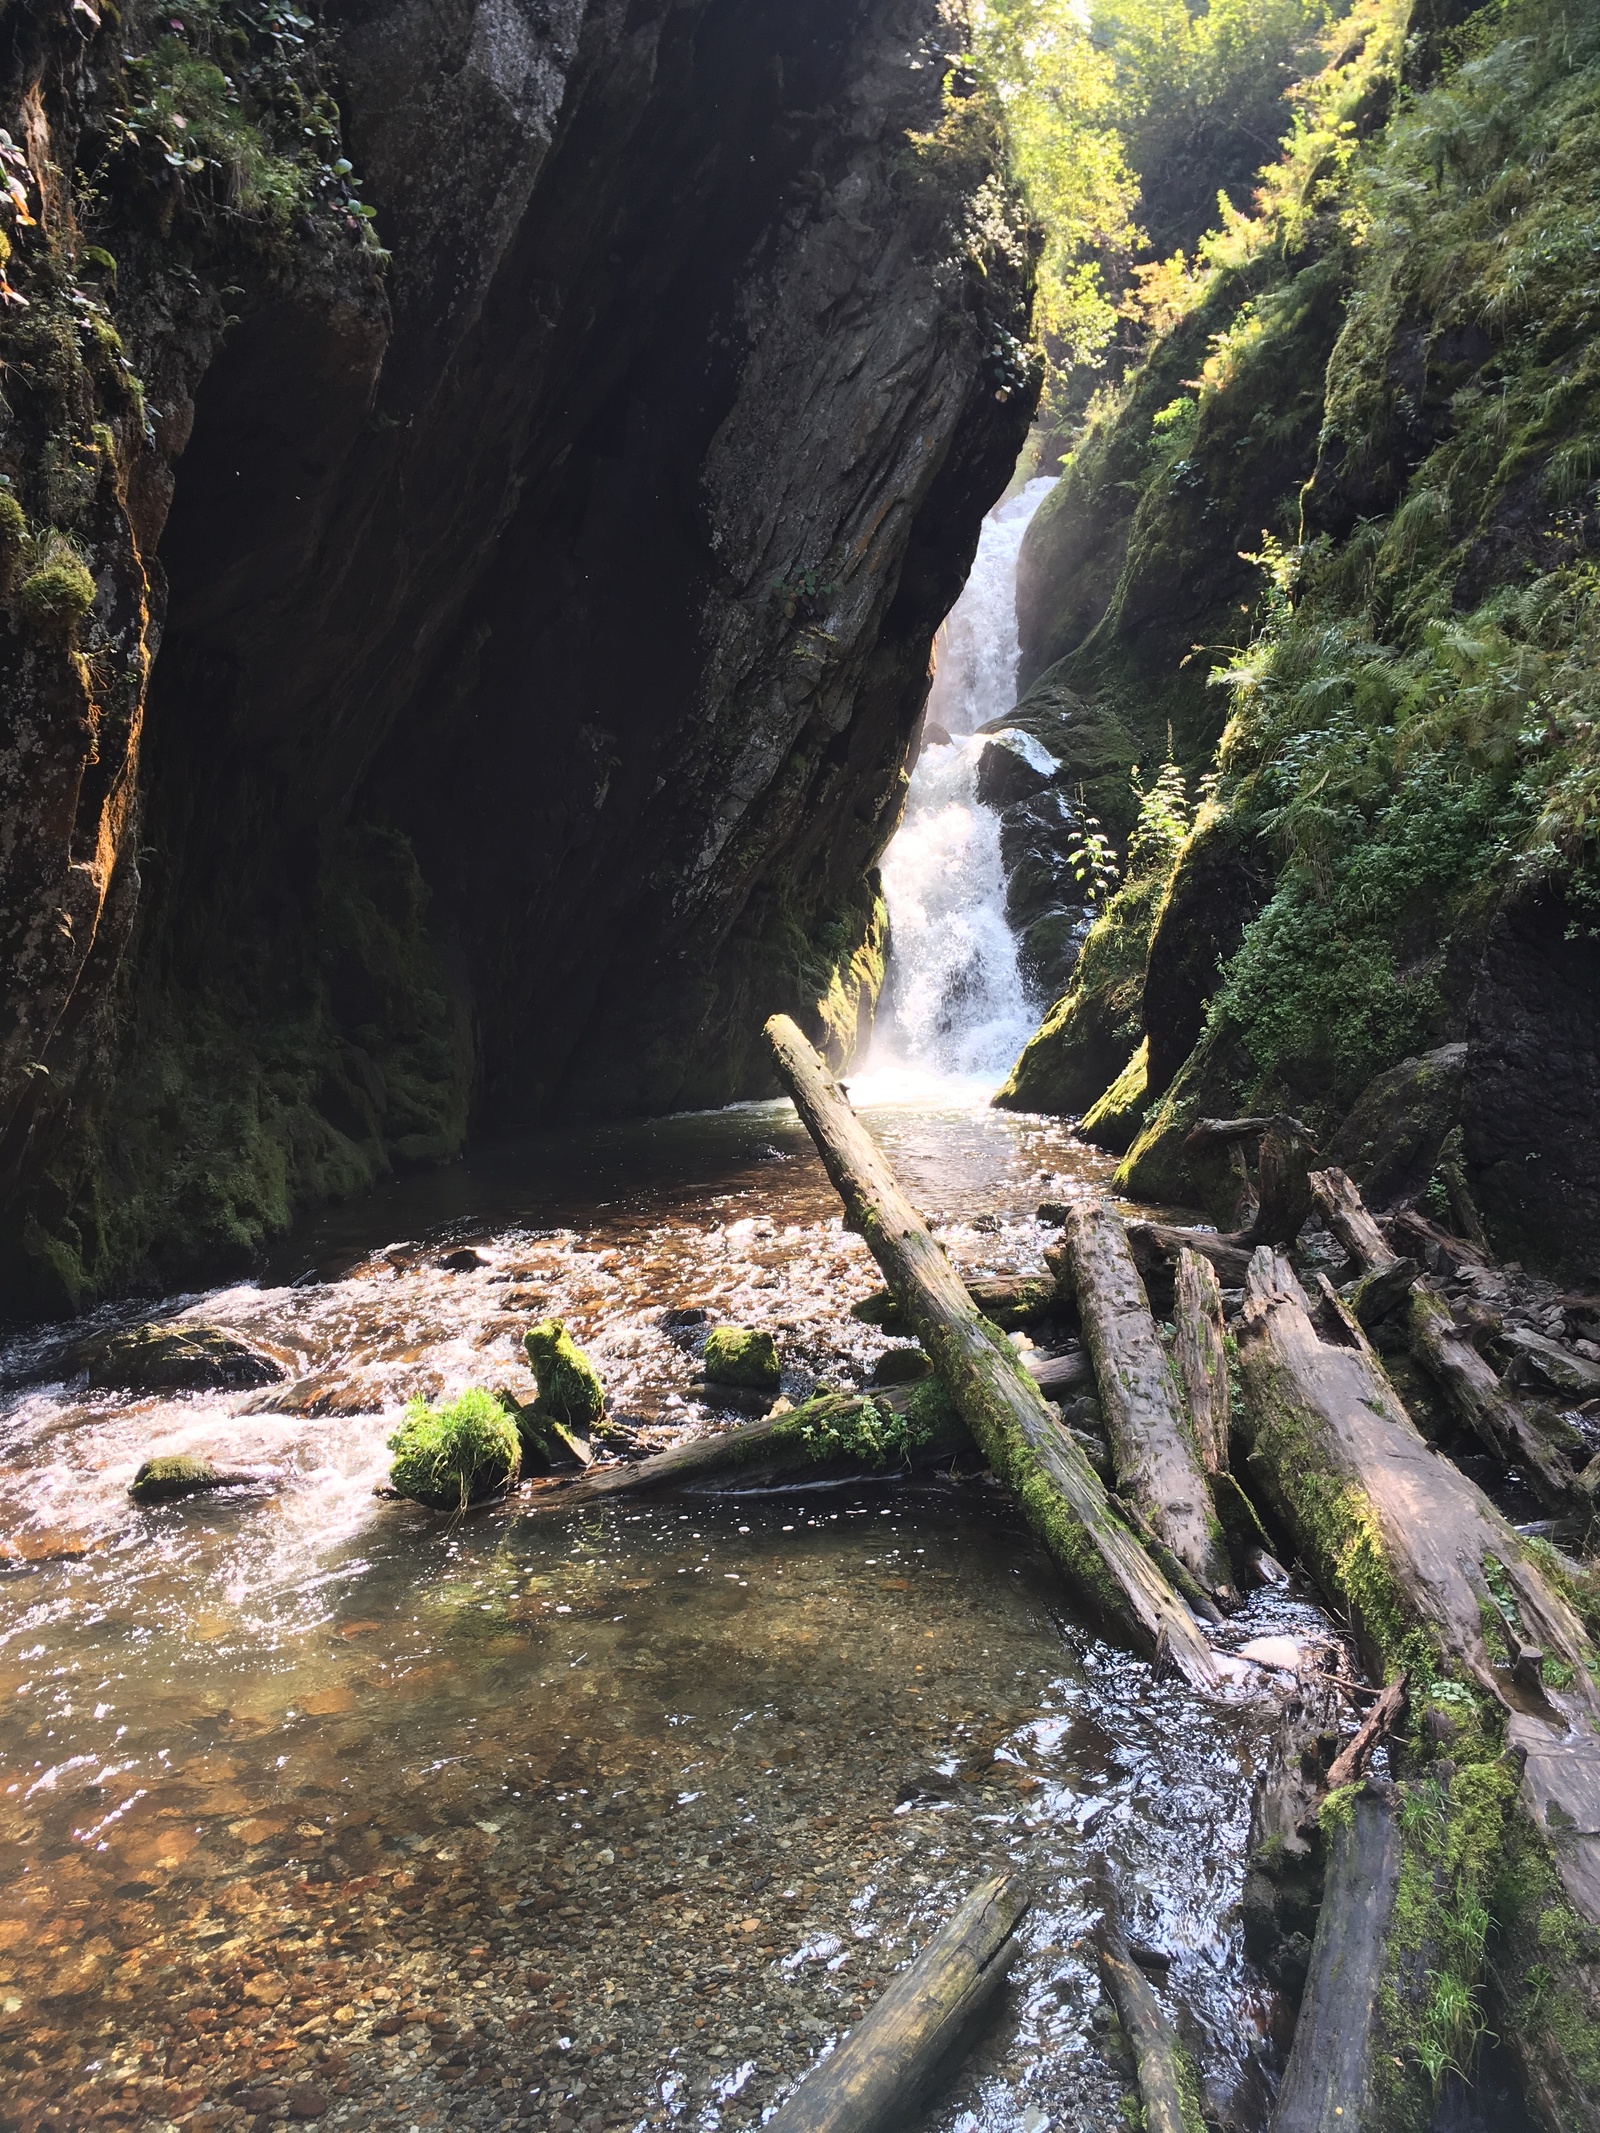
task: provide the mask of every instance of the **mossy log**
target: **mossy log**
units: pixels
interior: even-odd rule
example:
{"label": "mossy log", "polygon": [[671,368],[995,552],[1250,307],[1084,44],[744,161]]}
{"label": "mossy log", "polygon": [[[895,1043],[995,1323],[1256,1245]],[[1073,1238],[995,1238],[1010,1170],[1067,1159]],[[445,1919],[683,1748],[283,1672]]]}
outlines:
{"label": "mossy log", "polygon": [[1099,1892],[1104,1909],[1095,1935],[1101,1974],[1133,2054],[1146,2133],[1204,2133],[1198,2082],[1172,2025],[1129,1950],[1108,1883],[1102,1882]]}
{"label": "mossy log", "polygon": [[1212,1603],[1229,1608],[1239,1602],[1232,1569],[1183,1400],[1118,1216],[1104,1199],[1084,1199],[1067,1206],[1057,1278],[1075,1294],[1086,1345],[1093,1361],[1121,1494],[1137,1508],[1159,1539]]}
{"label": "mossy log", "polygon": [[[1600,2129],[1600,1659],[1554,1580],[1552,1554],[1522,1539],[1452,1462],[1431,1450],[1411,1422],[1362,1331],[1324,1276],[1309,1299],[1282,1255],[1264,1247],[1253,1256],[1238,1340],[1249,1469],[1332,1600],[1346,1608],[1376,1670],[1409,1673],[1415,1718],[1401,1756],[1419,1775],[1408,1782],[1399,1904],[1387,1962],[1388,2025],[1382,2051],[1387,2101],[1362,2123],[1373,2133],[1414,2125],[1437,2072],[1469,2050],[1490,1904],[1499,1930],[1495,1974],[1504,2004],[1497,2027],[1515,2043],[1563,2133]],[[1424,2002],[1404,1987],[1421,1976],[1436,1981]]]}
{"label": "mossy log", "polygon": [[[1446,1301],[1432,1285],[1418,1282],[1410,1287],[1404,1306],[1411,1351],[1442,1394],[1451,1412],[1502,1464],[1519,1466],[1545,1503],[1558,1510],[1572,1507],[1579,1467],[1558,1439],[1566,1426],[1505,1390],[1491,1367],[1457,1327]],[[1338,1168],[1311,1173],[1310,1183],[1316,1202],[1340,1243],[1362,1271],[1366,1294],[1402,1261],[1389,1244],[1347,1174]]]}
{"label": "mossy log", "polygon": [[810,1044],[790,1018],[778,1016],[766,1025],[778,1072],[811,1133],[852,1224],[869,1246],[911,1327],[997,1476],[1015,1492],[1030,1523],[1080,1596],[1199,1687],[1214,1687],[1220,1671],[1195,1619],[1115,1510],[1082,1451],[1063,1431],[1008,1340],[978,1312],[959,1277]]}
{"label": "mossy log", "polygon": [[1310,1964],[1293,2042],[1271,2122],[1271,2133],[1350,2133],[1383,2125],[1389,2085],[1381,2058],[1385,2029],[1379,2012],[1402,1864],[1400,1832],[1391,1800],[1378,1788],[1369,1788],[1336,1818]]}
{"label": "mossy log", "polygon": [[945,1393],[931,1380],[918,1385],[885,1388],[868,1395],[824,1395],[795,1408],[679,1444],[635,1463],[592,1472],[540,1492],[536,1507],[566,1509],[607,1497],[652,1494],[699,1487],[752,1488],[781,1484],[786,1479],[813,1481],[848,1475],[927,1466],[973,1449],[973,1438]]}
{"label": "mossy log", "polygon": [[918,2099],[940,2073],[1002,1983],[1016,1952],[1014,1930],[1027,1907],[1027,1896],[1017,1878],[1000,1873],[982,1883],[914,1961],[904,1969],[834,2053],[817,2066],[767,2123],[767,2133],[874,2133],[909,2122]]}

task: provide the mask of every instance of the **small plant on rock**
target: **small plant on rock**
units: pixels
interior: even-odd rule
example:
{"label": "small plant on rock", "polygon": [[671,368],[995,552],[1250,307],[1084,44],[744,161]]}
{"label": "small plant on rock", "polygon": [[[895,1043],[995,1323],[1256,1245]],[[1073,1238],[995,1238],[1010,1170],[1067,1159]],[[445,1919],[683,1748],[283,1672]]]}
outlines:
{"label": "small plant on rock", "polygon": [[502,1494],[517,1481],[521,1467],[521,1443],[517,1426],[492,1393],[474,1387],[438,1410],[420,1398],[412,1401],[399,1428],[388,1440],[394,1458],[389,1479],[398,1493],[438,1510],[463,1511],[471,1504]]}
{"label": "small plant on rock", "polygon": [[591,1362],[574,1341],[562,1321],[551,1318],[536,1324],[524,1337],[523,1348],[538,1385],[537,1409],[553,1416],[584,1437],[602,1420],[605,1398],[603,1383]]}

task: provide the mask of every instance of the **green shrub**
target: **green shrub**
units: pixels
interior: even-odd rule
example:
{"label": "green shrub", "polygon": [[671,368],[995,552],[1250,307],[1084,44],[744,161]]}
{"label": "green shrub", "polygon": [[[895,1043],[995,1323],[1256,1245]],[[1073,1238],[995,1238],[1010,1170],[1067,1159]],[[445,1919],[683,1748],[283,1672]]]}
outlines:
{"label": "green shrub", "polygon": [[439,1510],[464,1511],[469,1505],[503,1493],[517,1481],[521,1465],[521,1442],[517,1426],[491,1392],[475,1388],[465,1391],[453,1402],[437,1410],[419,1398],[409,1404],[403,1422],[388,1441],[394,1455],[390,1477],[393,1487],[402,1495]]}
{"label": "green shrub", "polygon": [[58,556],[26,576],[16,596],[17,619],[41,636],[68,636],[92,608],[96,595],[95,581],[84,563],[75,557]]}

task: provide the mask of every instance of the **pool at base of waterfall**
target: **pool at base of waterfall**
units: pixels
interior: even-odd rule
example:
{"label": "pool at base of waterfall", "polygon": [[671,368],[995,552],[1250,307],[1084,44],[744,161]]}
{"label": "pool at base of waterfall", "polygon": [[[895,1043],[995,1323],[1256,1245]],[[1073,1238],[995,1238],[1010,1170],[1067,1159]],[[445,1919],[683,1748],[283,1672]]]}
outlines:
{"label": "pool at base of waterfall", "polygon": [[[1,1353],[0,1560],[0,2054],[10,2122],[22,2127],[466,2126],[754,2128],[991,1867],[1012,1863],[1033,1891],[1018,1964],[971,2054],[928,2109],[941,2133],[1064,2133],[1116,2124],[1130,2071],[1111,2049],[1088,1933],[1095,1863],[1107,1858],[1219,2107],[1259,2125],[1279,2008],[1244,1960],[1236,1917],[1252,1774],[1271,1716],[1263,1705],[1205,1706],[1079,1621],[1005,1496],[969,1462],[930,1478],[542,1512],[532,1490],[453,1521],[373,1495],[404,1400],[477,1383],[528,1391],[518,1337],[536,1316],[562,1315],[602,1369],[615,1407],[655,1444],[738,1419],[695,1393],[696,1341],[719,1319],[775,1331],[789,1394],[863,1380],[890,1340],[848,1314],[876,1277],[786,1105],[505,1146],[324,1219],[284,1261],[302,1285],[233,1288],[169,1305],[178,1322],[221,1326],[282,1361],[283,1382],[256,1392],[135,1395],[92,1390],[71,1366],[82,1327],[35,1331]],[[1038,1268],[1037,1199],[1104,1173],[1059,1125],[952,1104],[880,1110],[869,1119],[957,1262],[974,1274]],[[170,1449],[264,1470],[240,1493],[139,1508],[126,1490],[141,1457]],[[1313,1608],[1261,1600],[1229,1636],[1318,1626]]]}

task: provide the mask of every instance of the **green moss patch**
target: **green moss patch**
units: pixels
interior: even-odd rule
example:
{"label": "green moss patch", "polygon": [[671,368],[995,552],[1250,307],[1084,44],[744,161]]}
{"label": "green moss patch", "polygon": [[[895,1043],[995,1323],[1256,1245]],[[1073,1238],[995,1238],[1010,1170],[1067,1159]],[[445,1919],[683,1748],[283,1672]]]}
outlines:
{"label": "green moss patch", "polygon": [[547,1411],[580,1436],[587,1437],[602,1419],[606,1393],[597,1371],[559,1319],[545,1319],[525,1333],[522,1345],[538,1386],[537,1407]]}
{"label": "green moss patch", "polygon": [[443,1408],[433,1408],[420,1399],[409,1404],[402,1424],[388,1441],[394,1456],[389,1480],[398,1493],[437,1510],[462,1512],[470,1505],[504,1493],[517,1481],[521,1470],[521,1441],[517,1427],[493,1393],[471,1388]]}
{"label": "green moss patch", "polygon": [[191,1455],[166,1455],[147,1460],[139,1468],[129,1490],[135,1500],[144,1503],[163,1502],[216,1489],[224,1485],[224,1478],[209,1461]]}
{"label": "green moss patch", "polygon": [[764,1392],[778,1392],[782,1373],[776,1343],[771,1333],[734,1326],[717,1326],[708,1335],[703,1356],[704,1375],[712,1382]]}

